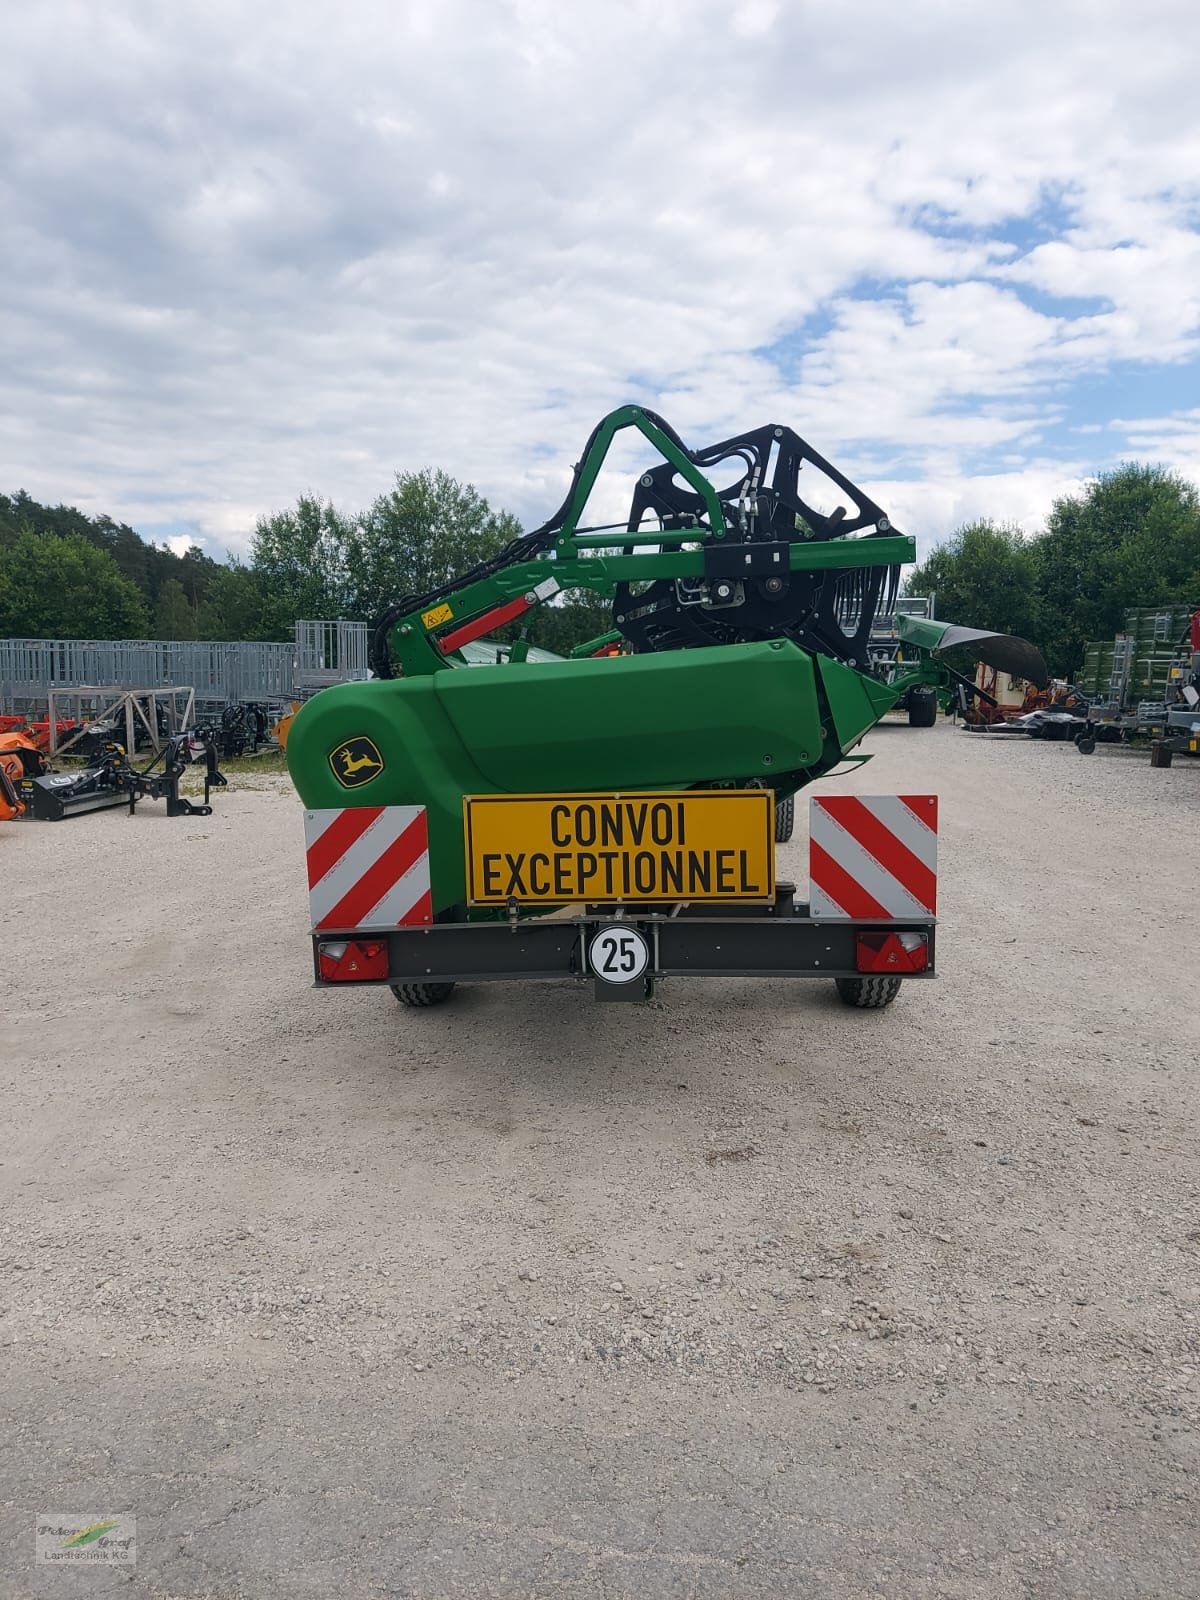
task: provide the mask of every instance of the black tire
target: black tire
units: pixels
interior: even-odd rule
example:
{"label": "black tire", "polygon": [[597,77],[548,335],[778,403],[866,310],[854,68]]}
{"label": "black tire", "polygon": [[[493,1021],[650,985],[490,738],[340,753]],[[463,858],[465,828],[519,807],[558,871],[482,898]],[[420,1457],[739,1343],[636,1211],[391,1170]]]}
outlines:
{"label": "black tire", "polygon": [[1151,746],[1151,766],[1155,768],[1170,768],[1173,760],[1173,752],[1170,747],[1161,741],[1154,741]]}
{"label": "black tire", "polygon": [[1085,733],[1078,736],[1075,741],[1076,748],[1081,754],[1088,755],[1094,753],[1096,746],[1096,739],[1094,735]]}
{"label": "black tire", "polygon": [[434,1006],[446,1002],[451,996],[456,986],[454,982],[416,982],[391,985],[392,993],[399,1002],[410,1007],[419,1008]]}
{"label": "black tire", "polygon": [[781,843],[790,841],[793,835],[795,820],[795,796],[789,796],[784,800],[777,802],[775,808],[775,841]]}
{"label": "black tire", "polygon": [[850,978],[839,978],[835,980],[839,996],[845,1004],[857,1008],[879,1009],[889,1005],[898,995],[903,980],[899,977],[882,975]]}
{"label": "black tire", "polygon": [[908,722],[910,727],[932,727],[936,725],[938,706],[936,690],[913,690],[909,697]]}

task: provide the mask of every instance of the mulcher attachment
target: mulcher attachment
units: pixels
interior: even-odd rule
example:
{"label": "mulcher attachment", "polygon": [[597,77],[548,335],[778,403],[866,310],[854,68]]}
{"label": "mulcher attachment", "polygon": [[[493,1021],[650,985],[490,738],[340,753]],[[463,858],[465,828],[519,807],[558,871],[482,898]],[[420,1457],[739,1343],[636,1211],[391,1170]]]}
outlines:
{"label": "mulcher attachment", "polygon": [[169,739],[161,751],[145,768],[133,768],[122,746],[113,742],[105,746],[95,764],[72,772],[48,773],[33,780],[32,795],[34,816],[46,820],[62,820],[70,816],[125,805],[132,815],[140,799],[165,799],[168,816],[211,815],[210,789],[225,786],[227,781],[218,769],[216,748],[211,737],[204,738],[205,776],[204,803],[199,806],[179,794],[179,781],[187,767],[191,737],[185,734]]}

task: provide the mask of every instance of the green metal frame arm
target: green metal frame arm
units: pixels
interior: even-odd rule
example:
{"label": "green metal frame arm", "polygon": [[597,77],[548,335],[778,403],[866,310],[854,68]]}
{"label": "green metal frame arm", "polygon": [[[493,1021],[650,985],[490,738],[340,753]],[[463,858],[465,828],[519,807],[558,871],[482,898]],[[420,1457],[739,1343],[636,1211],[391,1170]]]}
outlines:
{"label": "green metal frame arm", "polygon": [[[610,594],[617,584],[701,577],[705,575],[705,547],[727,537],[728,529],[716,490],[678,441],[639,407],[625,406],[610,413],[598,427],[581,464],[553,547],[488,573],[477,581],[449,587],[443,600],[400,616],[390,629],[392,652],[404,675],[421,675],[457,665],[439,647],[438,635],[452,626],[470,623],[490,611],[524,599],[529,610],[551,598],[556,590],[579,588]],[[635,428],[698,494],[709,520],[684,529],[647,529],[575,532],[616,435],[629,428]],[[905,564],[915,560],[915,540],[893,533],[789,544],[788,562],[792,572]]]}
{"label": "green metal frame arm", "polygon": [[898,699],[911,688],[922,686],[930,686],[941,689],[952,687],[953,680],[948,670],[943,667],[930,656],[925,656],[914,662],[905,662],[906,671],[889,679],[889,685],[896,693]]}
{"label": "green metal frame arm", "polygon": [[[452,600],[398,617],[389,634],[393,653],[405,675],[423,674],[453,666],[437,645],[432,632],[451,621],[461,622],[531,591],[549,576],[557,577],[560,588],[581,587],[603,591],[623,576],[634,580],[672,575],[655,569],[610,574],[594,560],[579,560],[580,549],[597,541],[584,534],[577,545],[574,533],[616,435],[630,427],[636,428],[698,493],[706,508],[711,526],[687,532],[685,540],[724,539],[727,530],[719,498],[709,481],[675,440],[634,405],[616,409],[603,420],[580,467],[554,551],[542,559],[518,563],[453,593]],[[643,543],[640,533],[626,533],[625,543]],[[692,575],[693,569],[685,566],[677,575]],[[601,542],[613,546],[613,538],[602,536]],[[626,557],[635,561],[655,558]]]}
{"label": "green metal frame arm", "polygon": [[[624,554],[564,555],[554,552],[508,567],[454,593],[440,605],[400,619],[391,632],[394,655],[407,676],[454,666],[437,646],[435,632],[523,596],[534,596],[537,586],[553,578],[560,589],[583,588],[606,594],[619,582],[649,582],[663,578],[697,578],[705,574],[704,548]],[[856,568],[915,560],[915,541],[908,535],[891,535],[794,544],[789,547],[790,571]],[[545,603],[539,596],[530,605]]]}
{"label": "green metal frame arm", "polygon": [[578,659],[590,657],[598,651],[610,644],[616,643],[624,637],[618,629],[608,631],[573,648],[568,654],[568,659]]}
{"label": "green metal frame arm", "polygon": [[708,512],[713,535],[719,539],[725,536],[726,526],[720,503],[715,491],[704,475],[672,438],[648,418],[638,406],[624,406],[609,414],[602,423],[584,461],[566,514],[558,543],[560,549],[567,545],[578,524],[605,459],[617,434],[630,427],[636,428],[702,497]]}

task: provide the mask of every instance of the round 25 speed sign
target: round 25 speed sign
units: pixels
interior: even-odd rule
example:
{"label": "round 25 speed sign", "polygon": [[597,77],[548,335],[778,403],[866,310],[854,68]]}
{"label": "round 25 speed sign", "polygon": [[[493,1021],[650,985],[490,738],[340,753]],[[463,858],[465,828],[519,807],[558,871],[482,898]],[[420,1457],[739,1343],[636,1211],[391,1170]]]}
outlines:
{"label": "round 25 speed sign", "polygon": [[588,949],[589,962],[594,974],[606,982],[623,983],[635,981],[643,976],[649,964],[650,953],[647,941],[640,931],[627,925],[613,924],[600,928],[591,939]]}

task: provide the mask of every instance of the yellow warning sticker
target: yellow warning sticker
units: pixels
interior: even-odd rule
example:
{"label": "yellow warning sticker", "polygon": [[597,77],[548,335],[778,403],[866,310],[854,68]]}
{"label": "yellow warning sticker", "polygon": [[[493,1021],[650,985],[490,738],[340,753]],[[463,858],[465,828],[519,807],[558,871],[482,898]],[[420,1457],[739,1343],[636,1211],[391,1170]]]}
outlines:
{"label": "yellow warning sticker", "polygon": [[453,612],[451,606],[446,602],[441,604],[421,614],[421,621],[427,631],[453,619]]}
{"label": "yellow warning sticker", "polygon": [[769,791],[756,789],[627,794],[576,794],[464,797],[468,901],[476,905],[588,902],[764,901],[774,896],[773,797]]}

